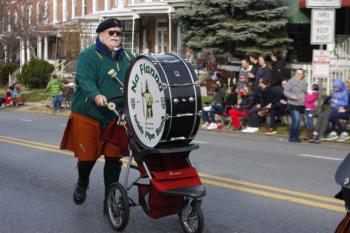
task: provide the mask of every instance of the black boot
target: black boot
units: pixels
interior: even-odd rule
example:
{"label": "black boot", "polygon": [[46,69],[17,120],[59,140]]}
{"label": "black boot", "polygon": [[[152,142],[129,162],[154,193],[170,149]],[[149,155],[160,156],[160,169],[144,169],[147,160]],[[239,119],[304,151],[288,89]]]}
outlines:
{"label": "black boot", "polygon": [[78,166],[78,173],[79,177],[75,189],[73,193],[73,200],[75,204],[80,205],[84,203],[86,199],[86,190],[88,189],[89,181],[89,177],[92,169],[95,163],[95,161],[78,161],[77,168]]}
{"label": "black boot", "polygon": [[103,213],[106,214],[107,212],[107,198],[109,190],[110,185],[115,182],[117,182],[119,181],[119,177],[121,170],[121,165],[122,165],[121,161],[117,158],[115,158],[105,157],[104,175],[105,193],[105,197],[103,205]]}

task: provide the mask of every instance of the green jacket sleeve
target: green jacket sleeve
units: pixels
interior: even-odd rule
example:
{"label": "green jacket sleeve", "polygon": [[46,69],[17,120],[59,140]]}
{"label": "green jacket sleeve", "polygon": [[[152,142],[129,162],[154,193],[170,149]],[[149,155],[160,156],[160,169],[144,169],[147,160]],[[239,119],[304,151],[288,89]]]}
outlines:
{"label": "green jacket sleeve", "polygon": [[78,59],[77,63],[76,76],[77,83],[80,87],[83,92],[92,100],[93,100],[96,95],[101,93],[100,92],[97,87],[96,82],[97,84],[97,71],[95,70],[96,64],[93,63],[93,59],[89,59],[88,54],[86,53],[82,53]]}

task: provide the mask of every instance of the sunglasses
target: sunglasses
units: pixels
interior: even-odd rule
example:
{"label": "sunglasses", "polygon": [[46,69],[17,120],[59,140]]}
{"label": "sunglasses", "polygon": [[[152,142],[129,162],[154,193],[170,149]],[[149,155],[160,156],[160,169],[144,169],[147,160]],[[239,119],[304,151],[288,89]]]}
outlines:
{"label": "sunglasses", "polygon": [[122,35],[122,32],[120,31],[108,31],[109,36],[115,36],[113,35],[120,36]]}

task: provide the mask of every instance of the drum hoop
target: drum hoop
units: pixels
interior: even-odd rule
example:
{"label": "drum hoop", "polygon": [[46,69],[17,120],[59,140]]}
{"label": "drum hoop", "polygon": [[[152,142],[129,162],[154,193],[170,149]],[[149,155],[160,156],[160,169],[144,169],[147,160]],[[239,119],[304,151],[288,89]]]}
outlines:
{"label": "drum hoop", "polygon": [[[170,85],[168,79],[168,77],[162,65],[161,66],[161,62],[154,56],[150,56],[151,58],[157,62],[163,73],[166,80],[168,86]],[[172,96],[171,88],[167,88],[169,93],[170,103],[170,116],[174,115],[173,114]],[[166,138],[168,138],[170,134],[172,123],[172,118],[169,119],[169,124],[168,131],[166,135]]]}
{"label": "drum hoop", "polygon": [[[173,54],[171,54],[180,60],[182,61],[182,62],[185,66],[189,73],[193,84],[195,84],[195,82],[191,71],[188,66],[188,65],[180,56]],[[198,107],[197,96],[198,98],[197,92],[196,85],[193,85],[194,92],[195,96],[195,113],[196,115],[198,111]],[[198,117],[195,116],[191,132],[188,137],[189,139],[192,136],[195,129],[195,125],[197,124]]]}

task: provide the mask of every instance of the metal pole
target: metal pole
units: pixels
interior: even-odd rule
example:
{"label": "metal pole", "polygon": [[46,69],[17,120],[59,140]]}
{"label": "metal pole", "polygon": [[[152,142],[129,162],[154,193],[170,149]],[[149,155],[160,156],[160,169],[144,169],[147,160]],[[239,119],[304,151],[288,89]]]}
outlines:
{"label": "metal pole", "polygon": [[168,42],[169,44],[168,48],[168,52],[171,53],[172,47],[172,43],[171,45],[172,41],[171,39],[172,37],[172,28],[171,15],[171,11],[168,12],[169,22],[169,35]]}
{"label": "metal pole", "polygon": [[133,54],[134,52],[134,38],[135,24],[135,14],[133,14],[133,18],[132,29],[132,41],[131,50]]}

